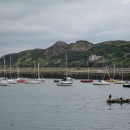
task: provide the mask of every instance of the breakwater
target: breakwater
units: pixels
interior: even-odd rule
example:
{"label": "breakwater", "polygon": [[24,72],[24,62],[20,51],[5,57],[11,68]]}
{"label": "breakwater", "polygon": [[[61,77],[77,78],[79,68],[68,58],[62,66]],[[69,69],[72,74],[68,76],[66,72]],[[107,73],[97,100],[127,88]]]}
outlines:
{"label": "breakwater", "polygon": [[[9,78],[10,77],[17,78],[15,77],[29,78],[33,78],[38,77],[38,74],[33,72],[20,72],[18,75],[17,72],[11,72],[13,73],[8,72],[4,73],[5,72],[0,72],[0,77],[5,77]],[[109,73],[109,75],[106,73],[95,73],[97,72],[93,73],[95,72],[89,74],[89,79],[103,79],[105,76],[105,79],[112,78],[117,79],[121,79],[122,77],[122,75],[119,73],[115,73],[113,77],[113,73]],[[53,72],[53,71],[51,72],[40,72],[39,74],[41,79],[42,78],[60,78],[58,79],[65,77],[66,73],[67,72],[55,72],[57,71]],[[88,78],[88,73],[84,72],[68,72],[67,76],[71,77],[75,79],[83,79]],[[130,80],[130,73],[123,73],[123,78],[125,80]]]}

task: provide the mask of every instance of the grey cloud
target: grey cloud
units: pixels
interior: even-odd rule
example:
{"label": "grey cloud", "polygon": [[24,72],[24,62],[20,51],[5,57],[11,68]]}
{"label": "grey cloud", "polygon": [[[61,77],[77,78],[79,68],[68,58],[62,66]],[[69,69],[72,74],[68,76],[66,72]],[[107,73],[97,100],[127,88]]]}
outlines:
{"label": "grey cloud", "polygon": [[[130,14],[129,16],[130,9],[130,5],[129,0],[121,1],[123,0],[115,0],[111,1],[105,0],[96,0],[92,1],[88,0],[40,0],[0,0],[0,44],[2,48],[0,50],[0,55],[8,53],[13,53],[28,49],[41,48],[46,48],[52,45],[59,40],[64,41],[68,43],[75,42],[78,40],[86,40],[95,43],[111,40],[117,40],[121,38],[123,40],[129,40],[130,31]],[[11,48],[9,50],[8,47],[10,44]]]}

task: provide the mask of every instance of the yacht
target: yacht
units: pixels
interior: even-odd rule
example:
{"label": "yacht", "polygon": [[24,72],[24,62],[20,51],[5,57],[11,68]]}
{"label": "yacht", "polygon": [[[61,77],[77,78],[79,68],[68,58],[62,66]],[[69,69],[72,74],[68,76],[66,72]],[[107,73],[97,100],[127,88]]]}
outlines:
{"label": "yacht", "polygon": [[6,80],[2,80],[1,78],[0,82],[0,86],[8,86],[9,84]]}
{"label": "yacht", "polygon": [[61,81],[57,82],[57,86],[71,86],[73,82],[73,79],[69,77],[67,77],[67,53],[66,56],[66,77]]}
{"label": "yacht", "polygon": [[97,80],[99,81],[95,81],[94,80],[93,85],[110,85],[110,82],[107,82],[103,80]]}

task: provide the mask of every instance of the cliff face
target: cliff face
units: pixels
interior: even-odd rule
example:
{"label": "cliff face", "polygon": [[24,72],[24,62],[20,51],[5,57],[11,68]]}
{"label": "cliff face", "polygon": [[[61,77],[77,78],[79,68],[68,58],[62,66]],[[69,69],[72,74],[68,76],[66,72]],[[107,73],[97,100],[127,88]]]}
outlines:
{"label": "cliff face", "polygon": [[87,41],[80,40],[80,41],[75,42],[77,43],[72,43],[68,46],[70,47],[70,51],[85,51],[91,49],[94,45],[91,43]]}
{"label": "cliff face", "polygon": [[44,55],[48,56],[46,55],[57,55],[63,52],[66,52],[67,48],[67,46],[68,44],[64,42],[60,41],[57,42],[52,46],[46,49],[45,48]]}
{"label": "cliff face", "polygon": [[83,51],[88,50],[94,46],[93,44],[88,42],[89,41],[85,41],[81,40],[82,41],[77,41],[76,43],[72,43],[68,44],[64,42],[60,41],[57,42],[52,46],[46,49],[45,48],[44,55],[48,56],[46,55],[56,55],[72,51]]}

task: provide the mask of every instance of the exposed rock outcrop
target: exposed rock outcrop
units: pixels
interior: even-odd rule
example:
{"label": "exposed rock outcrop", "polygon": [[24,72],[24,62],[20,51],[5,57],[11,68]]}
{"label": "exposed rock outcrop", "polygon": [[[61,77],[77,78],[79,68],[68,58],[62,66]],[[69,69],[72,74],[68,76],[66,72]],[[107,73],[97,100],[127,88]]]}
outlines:
{"label": "exposed rock outcrop", "polygon": [[68,52],[73,51],[83,51],[91,49],[94,45],[91,43],[87,41],[80,40],[80,41],[75,42],[77,43],[73,43],[67,44],[66,42],[60,41],[57,42],[52,46],[46,49],[45,48],[44,54],[47,55],[58,55],[59,54]]}

